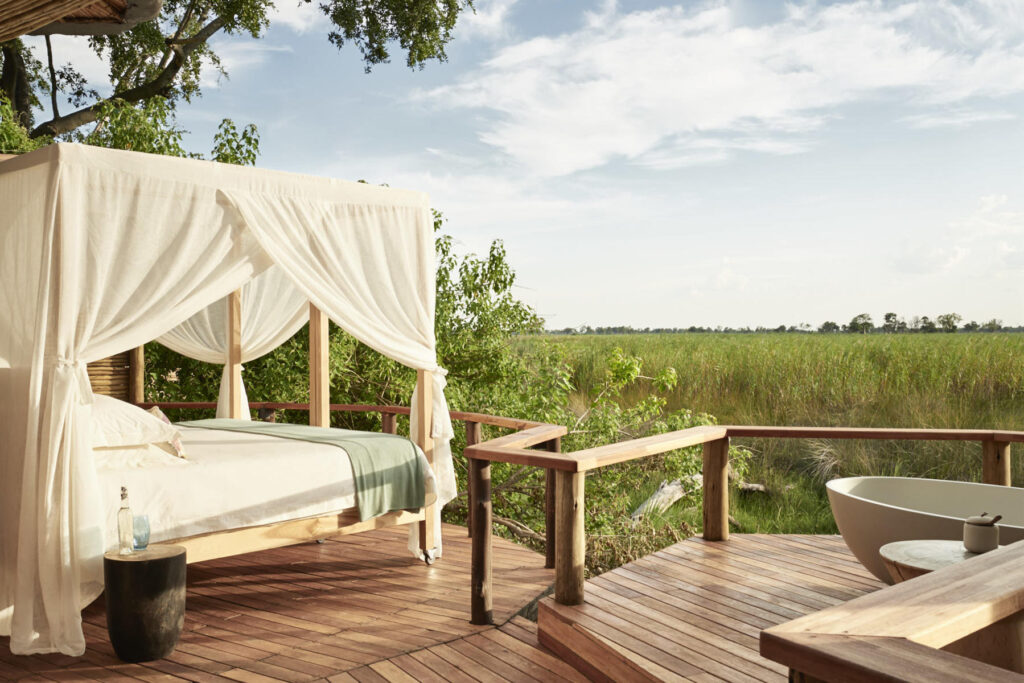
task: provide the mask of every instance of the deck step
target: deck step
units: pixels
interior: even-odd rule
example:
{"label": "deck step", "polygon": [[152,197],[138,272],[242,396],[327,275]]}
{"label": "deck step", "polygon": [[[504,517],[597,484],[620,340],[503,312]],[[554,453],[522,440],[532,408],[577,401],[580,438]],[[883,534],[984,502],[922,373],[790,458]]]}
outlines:
{"label": "deck step", "polygon": [[541,601],[538,612],[538,641],[594,681],[658,681],[667,680],[784,681],[788,671],[758,654],[760,630],[881,588],[881,584],[858,564],[838,536],[733,534],[729,542],[712,543],[692,538],[587,581],[585,604],[574,606],[559,605],[550,596]]}

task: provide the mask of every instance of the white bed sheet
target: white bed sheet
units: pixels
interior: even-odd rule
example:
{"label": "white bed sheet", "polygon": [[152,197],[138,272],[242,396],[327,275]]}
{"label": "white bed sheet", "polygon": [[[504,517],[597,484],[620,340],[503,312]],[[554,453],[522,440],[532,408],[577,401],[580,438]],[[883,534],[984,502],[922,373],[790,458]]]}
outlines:
{"label": "white bed sheet", "polygon": [[[106,548],[117,547],[117,514],[121,486],[127,486],[132,513],[149,515],[152,543],[204,533],[260,525],[323,514],[357,506],[352,469],[347,452],[335,446],[260,435],[186,427],[180,427],[187,460],[173,457],[155,446],[112,450],[97,455],[97,468],[106,510]],[[427,496],[435,494],[433,472],[420,450],[416,448],[425,471]]]}

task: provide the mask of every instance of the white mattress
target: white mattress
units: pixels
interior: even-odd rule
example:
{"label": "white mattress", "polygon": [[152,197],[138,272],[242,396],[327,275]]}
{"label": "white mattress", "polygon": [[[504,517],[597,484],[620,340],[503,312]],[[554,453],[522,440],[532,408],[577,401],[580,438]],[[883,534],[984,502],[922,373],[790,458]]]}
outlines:
{"label": "white mattress", "polygon": [[[126,449],[94,451],[107,513],[106,542],[108,548],[117,546],[117,515],[120,487],[127,486],[132,513],[149,515],[152,542],[229,529],[247,527],[318,515],[357,506],[352,469],[347,452],[335,446],[267,436],[196,428],[180,427],[187,460],[174,457],[155,446]],[[422,453],[417,449],[426,473],[426,491],[430,497],[434,491],[433,474]]]}

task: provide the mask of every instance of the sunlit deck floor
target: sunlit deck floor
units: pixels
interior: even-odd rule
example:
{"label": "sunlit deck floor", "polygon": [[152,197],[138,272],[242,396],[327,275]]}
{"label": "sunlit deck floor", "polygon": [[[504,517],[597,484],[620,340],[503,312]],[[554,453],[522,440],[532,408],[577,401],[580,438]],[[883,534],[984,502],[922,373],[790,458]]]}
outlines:
{"label": "sunlit deck floor", "polygon": [[15,657],[10,654],[6,637],[0,640],[0,680],[291,681],[468,680],[527,680],[578,676],[572,669],[538,647],[533,623],[511,618],[553,583],[553,570],[543,569],[543,556],[496,537],[493,555],[495,620],[502,628],[470,626],[470,542],[463,527],[444,525],[444,557],[429,568],[406,551],[407,529],[397,528],[355,535],[325,543],[294,546],[188,566],[186,629],[174,653],[164,660],[130,665],[117,660],[107,638],[102,598],[84,612],[87,653],[79,659],[58,655]]}
{"label": "sunlit deck floor", "polygon": [[856,561],[839,536],[773,535],[739,535],[726,542],[709,543],[694,537],[586,582],[585,604],[574,607],[560,606],[547,597],[540,603],[540,640],[596,680],[782,681],[787,678],[787,669],[758,655],[760,630],[879,589],[882,585]]}

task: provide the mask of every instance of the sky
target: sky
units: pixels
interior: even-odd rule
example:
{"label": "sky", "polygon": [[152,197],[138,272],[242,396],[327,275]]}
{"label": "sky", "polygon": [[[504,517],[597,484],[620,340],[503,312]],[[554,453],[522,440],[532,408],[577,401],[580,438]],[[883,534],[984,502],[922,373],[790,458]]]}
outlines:
{"label": "sky", "polygon": [[[329,45],[327,20],[313,6],[278,0],[271,27],[261,40],[221,37],[214,42],[230,78],[208,78],[202,98],[178,111],[189,149],[208,151],[221,118],[256,124],[261,135],[261,167],[381,183],[428,192],[462,251],[484,254],[493,240],[502,239],[518,276],[517,294],[545,317],[548,328],[613,325],[645,327],[817,325],[867,312],[879,323],[888,310],[909,317],[956,311],[968,319],[1024,323],[1024,6],[1012,0],[887,2],[577,2],[570,0],[476,0],[476,13],[460,17],[446,61],[410,71],[401,54],[367,75],[357,50]],[[55,62],[73,62],[95,83],[104,82],[104,70],[78,38],[56,37]]]}

